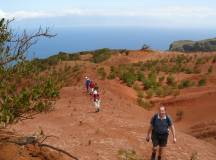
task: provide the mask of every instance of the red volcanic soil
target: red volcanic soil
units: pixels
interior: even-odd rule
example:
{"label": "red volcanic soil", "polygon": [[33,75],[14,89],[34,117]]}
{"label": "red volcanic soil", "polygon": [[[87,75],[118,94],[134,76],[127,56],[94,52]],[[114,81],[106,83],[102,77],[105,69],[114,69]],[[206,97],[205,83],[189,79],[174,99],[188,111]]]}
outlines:
{"label": "red volcanic soil", "polygon": [[[83,75],[87,75],[98,83],[102,100],[100,113],[96,113],[93,105],[92,98],[85,93],[84,83],[84,79],[79,81],[75,85],[72,81],[67,87],[61,88],[60,97],[56,102],[53,111],[36,115],[33,119],[28,119],[9,126],[7,129],[12,130],[19,134],[30,135],[42,129],[45,135],[53,135],[53,137],[48,138],[44,143],[61,149],[69,153],[80,160],[118,160],[118,151],[121,149],[131,149],[135,151],[140,158],[147,159],[151,156],[151,143],[147,143],[145,139],[150,119],[156,110],[156,107],[151,111],[147,111],[136,104],[136,100],[137,96],[135,91],[131,88],[124,85],[118,80],[99,80],[95,70],[100,65],[87,63],[84,64],[85,68]],[[183,160],[190,159],[194,156],[201,160],[215,160],[216,154],[216,146],[200,139],[199,128],[207,130],[205,124],[216,127],[212,121],[215,120],[215,114],[216,108],[215,104],[216,94],[216,88],[207,86],[202,88],[186,89],[180,92],[180,96],[168,98],[161,100],[167,107],[168,113],[170,113],[175,121],[175,115],[178,110],[183,111],[183,115],[182,120],[175,123],[177,130],[177,143],[173,145],[171,135],[170,137],[166,154],[168,160]],[[140,52],[136,55],[134,50],[129,56],[123,55],[117,55],[112,57],[112,59],[102,63],[101,66],[117,65],[122,63],[139,61],[141,59],[145,59],[145,54],[149,58],[165,57],[163,53],[148,53]],[[207,134],[212,135],[209,131]],[[215,138],[215,133],[212,137]]]}

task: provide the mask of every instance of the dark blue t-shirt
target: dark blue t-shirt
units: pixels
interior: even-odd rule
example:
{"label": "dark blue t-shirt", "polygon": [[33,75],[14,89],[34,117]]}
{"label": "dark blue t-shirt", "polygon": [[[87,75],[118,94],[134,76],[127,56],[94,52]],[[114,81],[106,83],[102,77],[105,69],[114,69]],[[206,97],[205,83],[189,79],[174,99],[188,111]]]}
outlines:
{"label": "dark blue t-shirt", "polygon": [[87,82],[85,83],[87,88],[88,87],[89,87],[91,81],[89,79],[85,81]]}
{"label": "dark blue t-shirt", "polygon": [[157,114],[156,114],[152,117],[151,122],[151,124],[153,128],[153,131],[160,134],[165,134],[169,132],[169,128],[173,123],[170,117],[171,116],[165,115],[167,116],[163,119],[160,119],[159,115]]}

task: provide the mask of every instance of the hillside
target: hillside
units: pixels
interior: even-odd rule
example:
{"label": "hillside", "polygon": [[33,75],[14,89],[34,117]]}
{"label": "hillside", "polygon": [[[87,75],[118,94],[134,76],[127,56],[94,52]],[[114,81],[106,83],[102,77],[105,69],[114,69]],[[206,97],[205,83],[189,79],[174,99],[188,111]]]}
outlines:
{"label": "hillside", "polygon": [[[131,51],[129,52],[112,54],[105,61],[98,63],[89,62],[92,56],[91,54],[82,54],[79,58],[74,61],[65,60],[60,62],[56,67],[62,68],[66,65],[69,66],[80,65],[81,69],[77,78],[71,77],[67,82],[67,86],[62,87],[59,96],[54,105],[54,110],[46,113],[36,114],[33,118],[23,120],[11,125],[7,126],[7,130],[24,135],[31,135],[41,129],[45,135],[51,135],[44,143],[61,149],[69,153],[80,160],[125,160],[121,156],[125,154],[133,155],[135,160],[142,159],[142,160],[149,159],[151,152],[151,143],[146,143],[145,138],[150,119],[156,110],[159,103],[161,102],[167,106],[169,112],[175,121],[177,119],[176,114],[179,110],[183,113],[181,119],[175,123],[177,130],[177,144],[172,144],[171,138],[166,152],[168,160],[184,160],[188,159],[215,160],[216,154],[215,135],[216,137],[215,126],[215,106],[214,101],[216,97],[216,65],[212,62],[216,53],[206,54],[204,56],[212,58],[208,61],[202,62],[200,73],[190,73],[186,70],[171,72],[178,85],[184,79],[194,80],[194,83],[198,83],[201,77],[207,73],[210,65],[212,65],[211,71],[207,76],[206,84],[202,86],[193,85],[185,88],[175,88],[179,94],[158,95],[150,84],[150,88],[153,92],[151,98],[147,95],[148,89],[143,88],[140,80],[134,80],[134,82],[121,80],[120,75],[116,74],[114,78],[110,79],[104,78],[98,70],[101,67],[106,73],[105,77],[109,75],[111,66],[117,68],[121,65],[129,65],[132,63],[140,63],[133,65],[138,68],[142,62],[158,60],[174,57],[185,54],[171,52],[163,53],[152,51]],[[102,101],[102,111],[96,114],[90,96],[85,94],[84,79],[86,75],[98,83],[100,90]],[[138,106],[138,99],[137,90],[132,87],[134,84],[138,84],[144,95],[141,97],[153,105],[149,108]],[[198,53],[194,59],[194,63],[198,59],[204,59],[202,53]],[[193,67],[191,59],[184,66]],[[168,74],[159,72],[159,75],[167,77]],[[174,62],[170,61],[169,65],[172,66]],[[212,132],[205,132],[202,130],[208,130]],[[66,160],[67,155],[62,154]],[[166,86],[165,81],[161,85]],[[155,64],[160,66],[160,63]]]}
{"label": "hillside", "polygon": [[198,41],[184,40],[176,41],[170,44],[169,50],[172,51],[189,52],[205,52],[216,51],[216,38],[214,38],[210,39],[202,40]]}

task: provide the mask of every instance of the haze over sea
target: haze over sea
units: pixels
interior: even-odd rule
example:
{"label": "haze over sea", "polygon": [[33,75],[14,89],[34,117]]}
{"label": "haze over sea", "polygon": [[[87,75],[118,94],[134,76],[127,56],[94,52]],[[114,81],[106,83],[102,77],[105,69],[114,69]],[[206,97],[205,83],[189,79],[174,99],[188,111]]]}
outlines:
{"label": "haze over sea", "polygon": [[33,46],[29,53],[29,57],[34,57],[45,58],[51,55],[57,54],[58,52],[63,51],[72,53],[82,51],[93,50],[102,48],[121,49],[140,49],[143,44],[147,44],[152,48],[158,50],[168,50],[170,43],[177,40],[183,40],[187,39],[194,40],[198,40],[216,37],[216,29],[173,29],[155,28],[133,27],[71,27],[69,28],[52,28],[51,31],[53,33],[57,33],[56,37],[49,39],[45,39],[39,40],[37,44]]}

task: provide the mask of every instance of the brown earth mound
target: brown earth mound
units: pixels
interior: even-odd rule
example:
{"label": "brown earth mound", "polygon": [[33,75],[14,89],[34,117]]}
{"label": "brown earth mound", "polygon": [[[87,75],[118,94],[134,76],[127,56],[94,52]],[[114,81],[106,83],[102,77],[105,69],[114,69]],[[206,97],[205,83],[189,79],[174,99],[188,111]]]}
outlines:
{"label": "brown earth mound", "polygon": [[[98,64],[82,63],[85,71],[82,76],[86,75],[98,83],[102,101],[102,112],[96,113],[90,96],[85,94],[84,79],[79,81],[75,85],[72,79],[68,86],[61,89],[60,97],[56,102],[54,111],[37,115],[32,119],[21,121],[8,127],[9,130],[14,130],[19,133],[26,134],[32,134],[40,127],[46,135],[54,135],[43,143],[49,145],[60,148],[81,160],[119,160],[119,150],[132,150],[136,151],[137,156],[143,159],[149,159],[151,152],[151,144],[146,142],[145,138],[151,116],[154,114],[153,111],[147,111],[136,104],[137,96],[133,88],[128,87],[117,79],[113,80],[99,80],[96,70],[97,67],[102,66],[116,65],[126,62],[138,62],[141,58],[143,61],[147,55],[148,59],[163,57],[173,55],[170,53],[166,55],[163,53],[150,53],[140,52],[136,55],[135,50],[127,55],[119,55],[113,56],[111,60]],[[183,90],[179,96],[169,99],[160,99],[158,103],[162,102],[168,106],[168,111],[175,119],[176,111],[179,109],[183,110],[184,115],[181,121],[176,122],[177,130],[177,144],[173,144],[170,138],[167,150],[167,160],[183,160],[195,158],[202,160],[215,160],[216,154],[216,147],[209,143],[196,138],[193,134],[200,131],[194,130],[190,133],[185,131],[196,123],[198,118],[200,121],[215,120],[215,109],[214,104],[216,95],[208,86],[200,89],[187,89]],[[211,90],[211,94],[208,93]]]}

